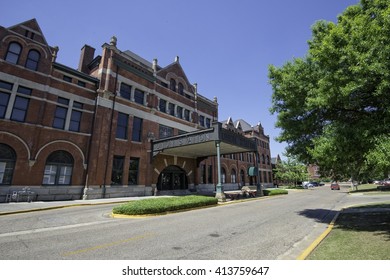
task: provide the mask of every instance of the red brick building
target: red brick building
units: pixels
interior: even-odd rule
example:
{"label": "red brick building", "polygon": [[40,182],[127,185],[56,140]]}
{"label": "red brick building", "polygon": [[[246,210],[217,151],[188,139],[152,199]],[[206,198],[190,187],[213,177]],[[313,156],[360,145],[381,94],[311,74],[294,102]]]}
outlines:
{"label": "red brick building", "polygon": [[[191,84],[187,78],[178,58],[170,65],[161,68],[156,59],[150,62],[129,51],[118,50],[115,37],[102,46],[102,54],[95,56],[95,49],[86,45],[82,48],[78,70],[56,62],[58,47],[49,46],[36,20],[32,19],[8,28],[0,27],[0,202],[5,201],[8,195],[28,187],[37,200],[58,200],[151,195],[156,191],[208,191],[213,190],[217,182],[215,157],[186,157],[179,154],[166,154],[162,151],[154,152],[153,143],[157,140],[213,128],[218,119],[218,104],[216,98],[212,101],[198,93],[196,84]],[[251,127],[241,120],[235,123],[228,122],[224,125],[238,135],[253,139],[257,142],[258,152],[252,149],[233,155],[223,156],[226,187],[234,188],[259,182],[267,184],[272,182],[269,141],[261,126]],[[256,167],[261,171],[259,180],[251,167]],[[255,157],[261,159],[258,166]]]}

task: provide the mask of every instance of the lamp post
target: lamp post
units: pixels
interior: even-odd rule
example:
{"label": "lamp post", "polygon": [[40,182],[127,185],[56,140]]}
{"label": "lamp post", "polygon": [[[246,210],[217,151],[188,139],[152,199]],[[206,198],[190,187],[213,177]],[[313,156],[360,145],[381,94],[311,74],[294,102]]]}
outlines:
{"label": "lamp post", "polygon": [[221,169],[220,150],[220,146],[221,142],[220,140],[216,140],[215,143],[217,150],[217,157],[218,183],[216,187],[216,196],[215,196],[220,202],[224,202],[226,201],[226,197],[224,193],[223,186],[221,180]]}

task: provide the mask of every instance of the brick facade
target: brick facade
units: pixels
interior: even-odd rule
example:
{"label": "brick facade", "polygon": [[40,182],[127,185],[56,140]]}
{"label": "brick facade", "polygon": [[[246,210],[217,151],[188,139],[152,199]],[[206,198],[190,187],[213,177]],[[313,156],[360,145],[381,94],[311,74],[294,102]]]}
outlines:
{"label": "brick facade", "polygon": [[[129,51],[122,51],[116,48],[116,37],[104,44],[100,55],[95,56],[95,49],[85,45],[81,51],[79,66],[77,70],[55,62],[59,48],[48,45],[36,20],[32,19],[8,28],[0,27],[0,202],[5,202],[6,195],[27,187],[33,192],[36,200],[47,200],[84,199],[127,196],[152,195],[156,189],[164,191],[163,184],[171,191],[176,190],[173,180],[180,179],[181,191],[212,191],[217,181],[215,158],[195,159],[161,154],[153,155],[151,149],[151,141],[165,137],[207,128],[218,119],[218,104],[216,99],[210,100],[198,93],[196,84],[189,83],[177,56],[173,63],[165,67],[159,66],[157,60],[149,62]],[[257,178],[248,177],[248,168],[254,165],[254,158],[244,155],[224,156],[222,160],[226,173],[226,184],[235,189],[244,184],[256,184]],[[269,137],[264,135],[261,125],[248,129],[248,124],[242,121],[246,129],[235,127],[248,137],[257,139],[260,157],[260,182],[266,185],[272,182],[270,158]],[[204,175],[204,164],[207,172],[213,175]],[[236,179],[231,175],[233,169],[236,173]],[[208,176],[205,182],[201,176]]]}

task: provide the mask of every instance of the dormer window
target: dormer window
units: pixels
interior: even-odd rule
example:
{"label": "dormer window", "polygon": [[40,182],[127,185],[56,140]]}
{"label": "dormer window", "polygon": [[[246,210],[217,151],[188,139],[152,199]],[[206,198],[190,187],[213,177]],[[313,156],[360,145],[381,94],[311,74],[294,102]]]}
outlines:
{"label": "dormer window", "polygon": [[180,95],[184,95],[184,88],[183,84],[179,82],[178,85],[178,92]]}
{"label": "dormer window", "polygon": [[38,51],[34,50],[30,50],[27,58],[25,67],[31,70],[37,71],[36,70],[38,69],[38,65],[40,58],[40,54]]}
{"label": "dormer window", "polygon": [[16,64],[18,63],[22,48],[20,44],[15,42],[12,42],[9,46],[5,59],[7,61],[11,63]]}
{"label": "dormer window", "polygon": [[171,90],[176,92],[176,81],[173,79],[171,79],[170,82],[170,88]]}

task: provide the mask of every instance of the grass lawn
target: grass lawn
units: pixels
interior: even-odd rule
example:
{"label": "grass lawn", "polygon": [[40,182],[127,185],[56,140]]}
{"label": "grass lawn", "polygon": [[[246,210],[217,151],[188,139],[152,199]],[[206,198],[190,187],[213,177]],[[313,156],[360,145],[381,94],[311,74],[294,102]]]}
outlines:
{"label": "grass lawn", "polygon": [[311,260],[390,260],[390,211],[380,211],[384,208],[390,208],[390,203],[371,205],[353,208],[350,209],[362,210],[364,208],[371,208],[366,212],[353,212],[341,213],[333,229],[329,234],[319,245],[306,259]]}

